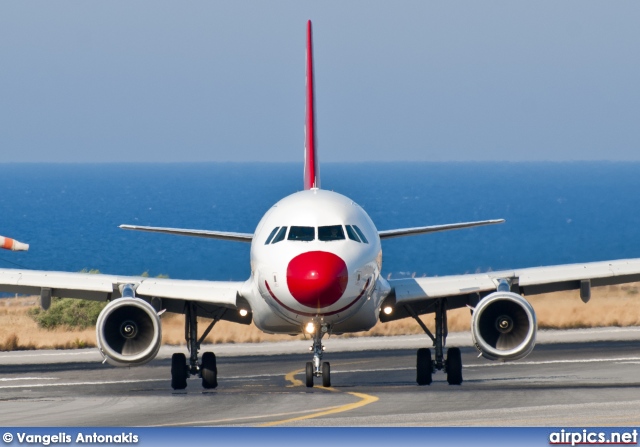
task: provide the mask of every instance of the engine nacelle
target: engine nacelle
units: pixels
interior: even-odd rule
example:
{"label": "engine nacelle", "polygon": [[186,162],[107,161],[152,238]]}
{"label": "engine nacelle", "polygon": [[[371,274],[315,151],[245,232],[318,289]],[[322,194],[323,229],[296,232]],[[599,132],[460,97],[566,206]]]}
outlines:
{"label": "engine nacelle", "polygon": [[528,301],[518,294],[505,291],[499,291],[491,294],[481,300],[474,310],[471,323],[471,331],[474,344],[484,357],[490,360],[501,360],[506,361],[517,360],[525,357],[534,349],[537,329],[537,323],[534,310]]}
{"label": "engine nacelle", "polygon": [[110,302],[101,312],[97,320],[96,333],[98,348],[105,357],[108,363],[117,366],[135,366],[142,365],[154,359],[158,352],[161,344],[161,323],[156,311],[150,304],[140,298],[124,297]]}

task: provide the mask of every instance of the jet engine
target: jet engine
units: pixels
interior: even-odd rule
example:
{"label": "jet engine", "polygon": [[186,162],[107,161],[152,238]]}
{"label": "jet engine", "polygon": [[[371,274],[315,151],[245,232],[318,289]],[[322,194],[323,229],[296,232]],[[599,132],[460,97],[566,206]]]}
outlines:
{"label": "jet engine", "polygon": [[96,327],[96,335],[98,347],[108,363],[117,366],[136,366],[144,364],[152,360],[158,353],[161,343],[161,325],[159,317],[155,309],[148,303],[141,299],[133,297],[123,297],[110,302],[99,314]]}
{"label": "jet engine", "polygon": [[500,360],[505,361],[516,360],[526,357],[534,348],[537,329],[537,324],[534,310],[527,300],[515,293],[504,291],[497,291],[487,296],[480,301],[474,310],[471,323],[471,331],[474,344],[484,357],[490,360]]}

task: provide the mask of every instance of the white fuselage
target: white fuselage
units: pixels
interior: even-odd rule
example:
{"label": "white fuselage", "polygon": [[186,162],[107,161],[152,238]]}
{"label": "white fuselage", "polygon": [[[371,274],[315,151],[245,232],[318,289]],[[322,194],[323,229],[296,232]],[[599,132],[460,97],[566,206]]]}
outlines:
{"label": "white fuselage", "polygon": [[389,291],[388,283],[380,277],[382,254],[378,232],[368,215],[358,204],[338,193],[314,188],[293,194],[279,201],[266,213],[257,226],[251,245],[251,276],[242,293],[252,307],[254,322],[262,331],[273,333],[301,333],[308,322],[325,326],[328,331],[335,333],[360,331],[369,329],[377,323],[381,302]]}

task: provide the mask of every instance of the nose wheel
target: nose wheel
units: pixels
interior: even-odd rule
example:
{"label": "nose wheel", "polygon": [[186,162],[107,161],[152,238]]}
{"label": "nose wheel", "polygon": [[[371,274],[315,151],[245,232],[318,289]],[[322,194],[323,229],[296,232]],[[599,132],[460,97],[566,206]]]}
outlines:
{"label": "nose wheel", "polygon": [[324,347],[322,344],[321,340],[326,330],[316,330],[314,333],[313,345],[309,348],[313,353],[313,361],[306,363],[305,370],[305,384],[307,388],[312,388],[314,385],[314,377],[322,377],[322,387],[331,387],[330,370],[330,362],[322,362]]}
{"label": "nose wheel", "polygon": [[330,362],[323,362],[320,373],[316,372],[314,366],[313,362],[307,362],[305,370],[306,387],[311,388],[314,386],[314,377],[321,376],[322,378],[322,387],[331,387],[330,370]]}
{"label": "nose wheel", "polygon": [[311,388],[313,387],[314,383],[314,370],[313,363],[311,362],[307,362],[305,371],[306,375],[305,374],[306,380],[306,387]]}
{"label": "nose wheel", "polygon": [[322,367],[322,381],[323,387],[329,387],[331,386],[330,373],[330,363],[328,362],[323,362]]}

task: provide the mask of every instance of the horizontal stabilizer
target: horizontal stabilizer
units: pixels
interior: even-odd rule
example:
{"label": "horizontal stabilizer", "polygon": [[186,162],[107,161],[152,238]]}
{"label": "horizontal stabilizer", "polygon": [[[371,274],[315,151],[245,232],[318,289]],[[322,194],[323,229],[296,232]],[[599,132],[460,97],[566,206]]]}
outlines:
{"label": "horizontal stabilizer", "polygon": [[498,219],[496,220],[490,220],[469,222],[419,227],[379,231],[379,235],[380,239],[387,239],[397,237],[445,231],[482,226],[504,223],[505,219]]}
{"label": "horizontal stabilizer", "polygon": [[181,229],[173,228],[155,227],[128,225],[120,225],[119,228],[123,229],[141,231],[161,233],[186,236],[198,237],[246,242],[251,242],[253,238],[253,234],[244,233],[228,232],[190,229]]}

